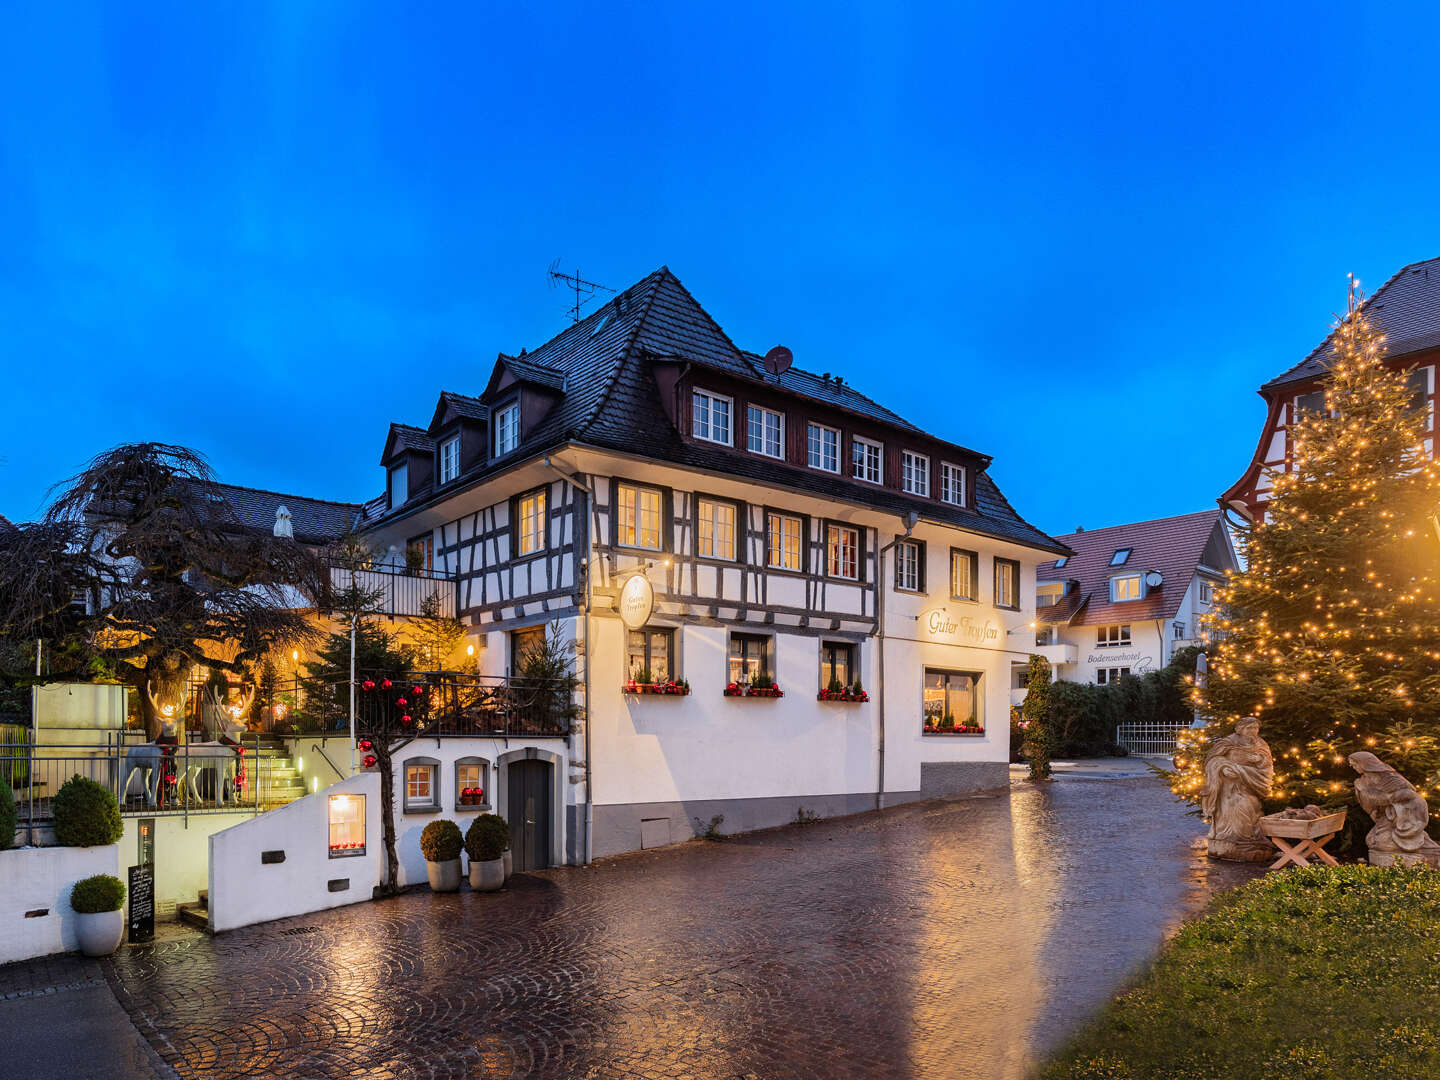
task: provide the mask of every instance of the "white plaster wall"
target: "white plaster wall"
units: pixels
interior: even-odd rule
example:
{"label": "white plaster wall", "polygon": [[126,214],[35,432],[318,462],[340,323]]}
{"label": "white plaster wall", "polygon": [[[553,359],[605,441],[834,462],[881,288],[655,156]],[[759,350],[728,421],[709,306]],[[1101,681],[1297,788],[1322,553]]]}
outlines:
{"label": "white plaster wall", "polygon": [[337,783],[350,775],[351,749],[348,733],[342,736],[328,736],[316,735],[289,737],[284,740],[288,750],[308,793],[313,793]]}
{"label": "white plaster wall", "polygon": [[[364,772],[345,781],[210,836],[209,904],[211,929],[218,932],[242,926],[322,910],[370,899],[381,878],[384,863],[378,775]],[[363,794],[366,798],[366,855],[330,859],[328,855],[328,796],[342,794]],[[273,850],[284,850],[285,862],[264,865],[260,853]],[[349,887],[340,892],[329,892],[328,883],[334,879],[349,879]]]}
{"label": "white plaster wall", "polygon": [[[70,892],[76,882],[96,874],[110,874],[124,879],[118,868],[118,849],[116,845],[87,848],[66,847],[24,848],[0,851],[0,964],[8,963],[77,949],[76,916],[69,904]],[[25,912],[47,909],[48,915],[25,918]]]}
{"label": "white plaster wall", "polygon": [[[157,919],[174,916],[177,904],[196,902],[200,892],[209,886],[210,836],[255,817],[252,811],[230,813],[199,813],[190,815],[187,822],[185,815],[163,815],[155,817],[155,910]],[[124,831],[119,847],[119,877],[128,884],[128,868],[139,863],[139,823],[143,815],[122,817]]]}
{"label": "white plaster wall", "polygon": [[1133,675],[1161,669],[1168,659],[1168,642],[1163,636],[1169,633],[1172,620],[1167,619],[1158,623],[1151,619],[1130,622],[1132,645],[1119,647],[1096,647],[1098,627],[1092,625],[1064,627],[1059,630],[1060,639],[1077,646],[1078,663],[1061,668],[1061,677],[1069,681],[1094,683],[1096,669],[1104,667],[1129,667]]}

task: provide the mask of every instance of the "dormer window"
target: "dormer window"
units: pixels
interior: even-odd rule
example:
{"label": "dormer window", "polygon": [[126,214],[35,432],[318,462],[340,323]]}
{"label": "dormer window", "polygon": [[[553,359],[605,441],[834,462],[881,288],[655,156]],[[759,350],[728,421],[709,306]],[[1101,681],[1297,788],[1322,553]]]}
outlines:
{"label": "dormer window", "polygon": [[783,447],[784,435],[783,417],[780,412],[753,405],[747,407],[747,447],[750,452],[778,459],[783,457]]}
{"label": "dormer window", "polygon": [[460,470],[460,437],[456,435],[442,442],[439,448],[439,478],[441,485],[457,478]]}
{"label": "dormer window", "polygon": [[408,466],[402,463],[389,469],[389,505],[392,510],[404,504],[408,497]]}
{"label": "dormer window", "polygon": [[901,486],[903,491],[911,494],[928,497],[930,490],[930,462],[927,456],[914,453],[907,450],[902,452]]}
{"label": "dormer window", "polygon": [[1059,603],[1063,596],[1063,584],[1044,584],[1036,587],[1036,607],[1040,608],[1052,606]]}
{"label": "dormer window", "polygon": [[940,470],[940,497],[942,501],[956,505],[964,505],[966,496],[965,487],[965,471],[963,467],[946,462],[942,462]]}
{"label": "dormer window", "polygon": [[1133,549],[1129,547],[1124,547],[1116,550],[1112,555],[1109,565],[1114,566],[1124,565],[1127,561],[1132,553]]}
{"label": "dormer window", "polygon": [[1111,595],[1111,602],[1120,602],[1138,600],[1144,597],[1144,587],[1141,573],[1116,576],[1110,579]]}
{"label": "dormer window", "polygon": [[692,394],[692,433],[695,438],[730,446],[732,442],[733,399],[696,388]]}
{"label": "dormer window", "polygon": [[519,441],[519,426],[520,408],[518,402],[514,402],[495,411],[493,420],[494,426],[494,457],[501,457],[515,450]]}
{"label": "dormer window", "polygon": [[839,432],[835,429],[811,422],[808,426],[808,464],[812,468],[834,473],[839,473]]}
{"label": "dormer window", "polygon": [[874,484],[883,484],[883,444],[857,436],[852,439],[853,478]]}

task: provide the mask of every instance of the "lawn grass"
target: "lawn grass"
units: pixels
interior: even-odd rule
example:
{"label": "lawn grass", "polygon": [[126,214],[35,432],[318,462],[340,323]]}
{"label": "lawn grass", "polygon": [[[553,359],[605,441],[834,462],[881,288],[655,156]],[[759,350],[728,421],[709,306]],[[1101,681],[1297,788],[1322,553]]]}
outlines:
{"label": "lawn grass", "polygon": [[1183,927],[1142,980],[1114,1002],[1039,1074],[1043,1080],[1394,1080],[1440,1077],[1440,870],[1347,866],[1339,868],[1313,867],[1270,874],[1218,897],[1205,916]]}

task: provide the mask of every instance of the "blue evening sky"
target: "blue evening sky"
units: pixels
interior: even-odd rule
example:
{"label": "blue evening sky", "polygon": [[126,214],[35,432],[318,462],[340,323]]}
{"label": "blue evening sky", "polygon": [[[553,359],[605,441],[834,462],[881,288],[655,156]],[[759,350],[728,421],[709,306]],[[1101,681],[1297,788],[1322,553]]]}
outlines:
{"label": "blue evening sky", "polygon": [[1023,515],[1054,533],[1205,508],[1247,465],[1264,412],[1254,388],[1296,361],[1322,337],[1353,270],[1373,289],[1402,264],[1440,254],[1435,47],[1440,31],[1432,5],[902,4],[562,4],[164,3],[85,5],[35,1],[5,5],[0,51],[0,331],[7,415],[0,450],[0,513],[23,520],[42,509],[46,488],[110,444],[151,438],[199,447],[229,482],[354,501],[382,490],[378,459],[389,419],[427,423],[439,390],[480,391],[498,351],[534,347],[565,325],[565,297],[545,285],[551,260],[617,287],[667,263],[742,347],[791,346],[801,366],[836,373],[927,429],[995,456],[994,477]]}

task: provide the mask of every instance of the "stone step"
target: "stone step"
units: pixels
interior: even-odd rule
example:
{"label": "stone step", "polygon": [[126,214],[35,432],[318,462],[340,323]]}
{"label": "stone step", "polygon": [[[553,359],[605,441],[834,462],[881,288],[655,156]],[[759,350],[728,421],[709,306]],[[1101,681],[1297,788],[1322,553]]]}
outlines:
{"label": "stone step", "polygon": [[205,931],[209,933],[208,910],[208,895],[201,902],[183,904],[177,905],[177,916],[180,921]]}

